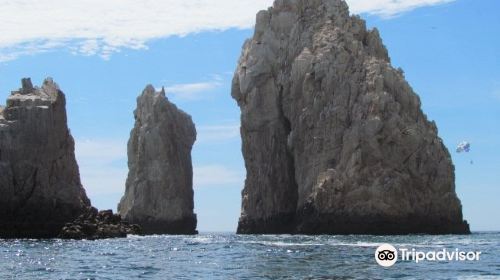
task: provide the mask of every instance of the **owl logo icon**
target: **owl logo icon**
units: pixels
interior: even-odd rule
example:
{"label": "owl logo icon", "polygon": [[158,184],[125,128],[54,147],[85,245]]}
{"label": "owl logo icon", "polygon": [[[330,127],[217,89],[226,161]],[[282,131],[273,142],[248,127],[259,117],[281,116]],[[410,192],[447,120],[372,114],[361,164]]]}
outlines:
{"label": "owl logo icon", "polygon": [[394,265],[397,261],[397,251],[395,247],[389,244],[383,244],[376,249],[375,254],[375,259],[378,264],[384,267],[390,267]]}

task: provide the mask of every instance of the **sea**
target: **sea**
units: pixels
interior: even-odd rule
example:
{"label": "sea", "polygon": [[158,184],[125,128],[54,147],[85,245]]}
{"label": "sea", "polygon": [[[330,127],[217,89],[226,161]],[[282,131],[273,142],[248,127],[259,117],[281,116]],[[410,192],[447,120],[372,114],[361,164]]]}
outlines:
{"label": "sea", "polygon": [[[205,233],[194,236],[131,236],[127,238],[91,241],[45,240],[0,240],[0,279],[194,279],[500,279],[500,232],[482,232],[469,235],[449,235],[363,236],[359,235],[339,236],[265,235],[239,235],[232,233]],[[392,267],[384,267],[378,264],[375,258],[375,250],[383,244],[390,244],[399,250],[403,248],[409,252],[422,252],[426,254],[446,250],[450,252],[480,252],[479,259],[471,260],[435,260],[429,259],[421,260],[417,263],[413,260],[398,260]]]}

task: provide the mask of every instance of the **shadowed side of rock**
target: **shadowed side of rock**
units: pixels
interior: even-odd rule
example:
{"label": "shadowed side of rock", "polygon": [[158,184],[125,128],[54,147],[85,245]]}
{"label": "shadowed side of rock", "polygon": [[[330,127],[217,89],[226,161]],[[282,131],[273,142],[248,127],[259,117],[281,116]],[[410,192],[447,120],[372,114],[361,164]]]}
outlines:
{"label": "shadowed side of rock", "polygon": [[74,153],[74,141],[67,126],[66,107],[65,95],[50,78],[44,81],[42,87],[34,87],[29,79],[22,79],[22,88],[14,92],[8,97],[6,107],[0,110],[0,237],[7,238],[45,238],[56,237],[65,223],[72,221],[81,214],[90,203],[81,184],[79,172]]}
{"label": "shadowed side of rock", "polygon": [[241,109],[241,123],[242,147],[247,176],[242,194],[242,211],[238,227],[238,233],[368,234],[445,233],[469,233],[469,226],[462,216],[462,205],[455,192],[454,168],[449,152],[438,135],[436,124],[428,120],[422,111],[419,97],[406,81],[403,72],[392,67],[388,53],[376,29],[367,30],[365,22],[357,16],[351,16],[346,3],[341,0],[276,0],[270,9],[258,13],[253,38],[245,42],[232,85],[232,95]]}
{"label": "shadowed side of rock", "polygon": [[137,101],[137,108],[134,113],[136,121],[128,145],[129,169],[125,194],[118,207],[119,212],[123,219],[131,223],[139,224],[144,234],[195,234],[197,221],[196,216],[193,211],[194,207],[193,196],[193,173],[191,157],[191,150],[196,138],[196,130],[190,116],[179,109],[166,98],[164,91],[158,92],[151,86],[147,86]]}

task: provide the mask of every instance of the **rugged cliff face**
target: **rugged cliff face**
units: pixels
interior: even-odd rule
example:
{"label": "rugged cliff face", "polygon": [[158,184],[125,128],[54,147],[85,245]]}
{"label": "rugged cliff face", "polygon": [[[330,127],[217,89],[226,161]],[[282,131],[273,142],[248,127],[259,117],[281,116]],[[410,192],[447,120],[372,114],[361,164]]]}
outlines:
{"label": "rugged cliff face", "polygon": [[196,138],[196,130],[190,116],[180,110],[166,98],[165,92],[155,92],[154,87],[148,85],[137,101],[137,108],[134,114],[136,121],[128,145],[129,173],[126,185],[126,192],[118,207],[120,215],[129,222],[139,224],[142,228],[144,234],[191,234],[196,233],[196,216],[193,212],[194,205],[193,196],[191,150]]}
{"label": "rugged cliff face", "polygon": [[232,96],[241,108],[243,151],[247,172],[247,177],[242,195],[242,212],[238,228],[238,233],[340,233],[387,234],[410,233],[469,233],[468,225],[462,218],[461,204],[455,192],[454,168],[449,153],[439,137],[435,122],[429,122],[422,112],[419,98],[405,80],[402,71],[392,68],[389,57],[376,29],[367,31],[365,22],[358,17],[349,15],[347,4],[340,0],[276,0],[273,7],[258,13],[254,37],[246,42],[233,80]]}
{"label": "rugged cliff face", "polygon": [[41,88],[33,87],[30,79],[22,79],[22,89],[13,92],[7,100],[6,108],[0,109],[0,237],[15,238],[21,238],[56,237],[65,223],[74,220],[90,203],[81,184],[77,165],[74,153],[74,141],[68,130],[64,94],[51,79],[46,79]]}

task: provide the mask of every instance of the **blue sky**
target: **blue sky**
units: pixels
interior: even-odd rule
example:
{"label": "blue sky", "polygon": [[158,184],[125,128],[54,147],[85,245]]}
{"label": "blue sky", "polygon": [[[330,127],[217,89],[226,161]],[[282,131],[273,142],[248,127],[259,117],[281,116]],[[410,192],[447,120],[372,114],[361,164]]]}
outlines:
{"label": "blue sky", "polygon": [[[76,142],[77,157],[84,185],[94,205],[100,208],[115,208],[123,193],[127,169],[126,145],[132,125],[136,98],[147,84],[166,87],[168,98],[192,116],[198,131],[198,138],[193,151],[195,206],[201,231],[235,231],[240,211],[240,195],[245,175],[239,136],[239,109],[230,96],[231,79],[244,40],[251,36],[255,12],[270,5],[271,0],[220,0],[216,6],[208,0],[192,1],[149,1],[150,7],[128,0],[120,2],[124,7],[115,14],[114,0],[103,1],[89,0],[76,1],[44,0],[34,7],[22,7],[22,1],[0,0],[0,63],[0,100],[5,100],[11,91],[18,88],[22,77],[32,77],[34,84],[40,84],[47,75],[53,77],[67,95],[69,125]],[[399,0],[350,0],[353,11],[362,13],[369,27],[378,27],[395,66],[403,68],[411,85],[421,97],[425,114],[437,123],[442,138],[452,153],[456,169],[457,192],[462,201],[465,218],[469,220],[473,230],[500,230],[500,205],[497,201],[500,196],[500,71],[499,0]],[[61,16],[81,9],[74,3],[94,4],[83,18]],[[454,149],[461,140],[471,141],[473,150],[468,154],[455,154]],[[36,14],[41,18],[52,18],[42,22],[24,20]],[[108,15],[103,19],[97,15],[105,11]],[[92,15],[97,19],[91,23],[88,19]]]}

